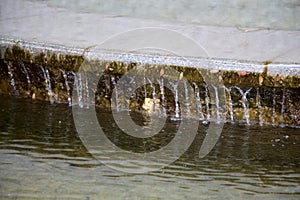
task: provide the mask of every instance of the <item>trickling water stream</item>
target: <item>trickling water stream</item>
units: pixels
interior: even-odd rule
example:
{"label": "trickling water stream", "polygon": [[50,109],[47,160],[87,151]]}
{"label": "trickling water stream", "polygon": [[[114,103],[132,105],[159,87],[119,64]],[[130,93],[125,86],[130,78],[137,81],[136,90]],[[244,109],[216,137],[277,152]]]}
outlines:
{"label": "trickling water stream", "polygon": [[195,83],[193,83],[193,84],[195,88],[196,98],[196,102],[197,112],[200,118],[200,120],[204,120],[204,115],[202,109],[203,109],[202,106],[200,95],[200,93],[198,85]]}
{"label": "trickling water stream", "polygon": [[158,84],[159,83],[161,98],[161,103],[162,107],[163,115],[166,115],[166,109],[165,98],[164,83],[164,79],[157,79]]}
{"label": "trickling water stream", "polygon": [[231,87],[228,88],[224,86],[224,88],[226,91],[228,95],[228,103],[229,107],[230,119],[232,123],[234,121],[233,110],[233,105],[231,95]]}
{"label": "trickling water stream", "polygon": [[153,104],[154,109],[153,107],[154,112],[157,112],[158,107],[158,103],[156,90],[154,85],[150,79],[148,77],[148,83],[149,81],[152,92]]}
{"label": "trickling water stream", "polygon": [[180,113],[179,113],[180,111],[179,106],[178,91],[177,87],[178,87],[179,82],[175,82],[177,83],[171,83],[172,87],[173,85],[173,89],[175,92],[175,98],[174,96],[175,100],[174,98],[175,102],[175,118],[179,118],[180,117]]}
{"label": "trickling water stream", "polygon": [[277,89],[273,88],[273,96],[272,103],[273,107],[272,108],[272,124],[275,125],[276,111],[276,90]]}
{"label": "trickling water stream", "polygon": [[190,97],[189,91],[187,85],[188,84],[187,81],[183,81],[184,87],[185,96],[185,100],[186,114],[187,116],[190,115],[191,111],[190,110],[190,100],[189,95]]}
{"label": "trickling water stream", "polygon": [[115,93],[114,99],[115,107],[118,113],[120,111],[119,96],[119,90],[117,86],[117,83],[114,76],[112,76],[111,79],[111,81],[114,87],[114,95]]}
{"label": "trickling water stream", "polygon": [[[94,102],[103,107],[108,107],[113,106],[118,113],[124,109],[143,110],[142,105],[146,99],[153,103],[154,111],[163,115],[166,113],[172,115],[178,119],[185,117],[196,117],[200,120],[212,120],[219,121],[225,114],[228,121],[233,122],[243,121],[248,125],[252,123],[280,125],[282,126],[290,124],[300,126],[300,120],[299,106],[300,97],[298,88],[286,88],[263,86],[249,86],[226,84],[222,87],[192,80],[188,76],[184,78],[182,72],[176,77],[163,79],[162,77],[168,77],[168,71],[158,68],[159,77],[153,79],[149,77],[157,74],[147,71],[147,69],[156,69],[156,65],[144,65],[144,71],[139,74],[128,76],[128,83],[124,82],[122,87],[128,88],[122,92],[118,86],[118,81],[122,76],[122,72],[116,73],[112,67],[108,65],[108,69],[113,71],[105,71],[100,73],[101,77],[99,81],[97,91],[91,91],[92,86],[89,80],[90,75],[86,72],[75,73],[75,71],[63,69],[63,68],[54,69],[40,65],[35,65],[21,62],[17,65],[9,61],[5,61],[3,68],[0,69],[0,75],[5,73],[4,79],[10,85],[10,89],[9,93],[15,95],[23,95],[40,99],[49,99],[50,103],[59,102],[65,102],[70,105],[77,104],[81,107],[85,106],[89,107],[90,103]],[[144,85],[136,88],[135,83],[139,77]],[[220,102],[225,100],[226,108],[221,108]],[[130,92],[128,99],[124,99],[124,92]],[[95,92],[95,100],[91,99],[91,92]],[[76,99],[72,99],[73,90],[76,92]],[[224,95],[219,92],[224,89]],[[259,84],[262,83],[259,76]]]}
{"label": "trickling water stream", "polygon": [[247,107],[247,100],[248,102],[247,97],[248,93],[250,92],[252,88],[251,88],[244,92],[241,88],[237,87],[235,87],[240,93],[242,96],[242,104],[244,111],[244,118],[246,122],[249,126],[250,122],[249,115],[248,105]]}
{"label": "trickling water stream", "polygon": [[283,118],[285,110],[285,100],[286,96],[285,92],[286,94],[286,90],[287,89],[283,88],[282,93],[282,97],[281,108],[280,119],[281,127],[284,123]]}
{"label": "trickling water stream", "polygon": [[21,67],[22,65],[23,72],[26,76],[27,82],[29,86],[29,88],[31,83],[30,78],[28,72],[23,62],[20,62]]}
{"label": "trickling water stream", "polygon": [[[261,112],[262,112],[262,109],[260,101],[261,96],[260,98],[259,88],[257,88],[256,92],[257,90],[257,96],[256,101],[257,99],[258,114],[258,120],[260,125],[262,125],[263,124]],[[283,113],[282,114],[283,116]]]}
{"label": "trickling water stream", "polygon": [[70,88],[68,80],[68,77],[65,71],[65,70],[60,69],[60,70],[62,73],[64,79],[67,92],[68,98],[68,103],[71,107],[72,104],[72,101]]}
{"label": "trickling water stream", "polygon": [[[82,108],[83,106],[83,93],[82,95],[83,91],[81,90],[83,90],[81,73],[76,74],[74,73],[73,72],[74,80],[74,86],[76,89],[77,94],[78,98],[77,101],[79,102],[77,102],[80,107]],[[73,98],[73,102],[75,101]]]}
{"label": "trickling water stream", "polygon": [[43,65],[42,67],[41,65],[40,67],[43,73],[45,81],[45,83],[47,87],[48,92],[49,100],[51,104],[54,103],[53,93],[52,90],[50,76],[48,69],[44,69]]}
{"label": "trickling water stream", "polygon": [[205,89],[205,104],[206,112],[207,120],[210,120],[210,115],[209,102],[208,87],[208,85],[206,84],[204,85]]}
{"label": "trickling water stream", "polygon": [[8,72],[10,79],[10,83],[13,89],[13,94],[17,94],[17,90],[15,81],[13,72],[12,67],[9,61],[7,64],[8,68]]}
{"label": "trickling water stream", "polygon": [[213,87],[215,95],[215,103],[216,107],[215,110],[216,108],[217,121],[220,121],[220,107],[219,100],[220,102],[219,97],[218,88],[217,87],[213,85],[212,87]]}

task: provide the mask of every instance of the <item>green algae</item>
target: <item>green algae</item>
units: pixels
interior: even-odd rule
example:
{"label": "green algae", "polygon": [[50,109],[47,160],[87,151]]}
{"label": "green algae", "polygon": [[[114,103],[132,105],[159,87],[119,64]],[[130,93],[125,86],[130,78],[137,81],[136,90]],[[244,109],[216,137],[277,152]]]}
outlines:
{"label": "green algae", "polygon": [[5,52],[4,59],[8,61],[22,62],[29,63],[32,61],[32,57],[31,53],[27,50],[25,50],[18,45],[15,45],[10,48],[7,48]]}
{"label": "green algae", "polygon": [[[61,70],[72,71],[77,71],[83,62],[83,57],[78,55],[70,55],[58,54],[54,52],[48,51],[34,54],[25,48],[20,47],[18,44],[13,45],[13,46],[6,48],[4,58],[5,62],[9,65],[11,65],[13,72],[16,87],[17,85],[18,92],[21,96],[28,97],[33,97],[39,99],[49,100],[48,93],[46,87],[45,78],[42,72],[41,68],[49,70],[50,80],[54,93],[60,93],[60,98],[57,100],[64,101],[67,99],[66,95],[62,95],[61,89],[67,89],[63,87],[64,79],[56,77],[61,77]],[[10,85],[9,81],[9,77],[3,77],[3,80],[1,84],[1,92],[6,93],[13,89],[7,89],[7,85]],[[5,67],[5,63],[2,67],[2,71]],[[27,79],[30,78],[30,85]],[[24,73],[27,73],[27,77],[25,77]]]}
{"label": "green algae", "polygon": [[[12,66],[14,75],[15,82],[19,95],[26,97],[49,100],[49,96],[45,79],[42,68],[49,71],[51,85],[55,100],[61,102],[67,102],[69,93],[74,88],[74,75],[84,63],[84,70],[87,72],[102,72],[103,74],[99,81],[96,96],[96,103],[102,107],[109,107],[114,106],[111,101],[111,97],[115,86],[111,79],[114,77],[116,81],[131,70],[141,66],[146,70],[139,70],[134,76],[160,78],[164,77],[171,81],[178,81],[184,77],[195,90],[195,83],[202,92],[207,79],[213,84],[223,84],[227,87],[240,87],[244,91],[252,87],[257,88],[260,94],[260,109],[257,100],[257,94],[255,89],[251,90],[247,96],[247,106],[249,110],[249,116],[250,120],[257,120],[260,113],[263,122],[283,123],[298,125],[300,124],[300,113],[298,113],[300,106],[300,76],[272,76],[268,75],[268,69],[267,65],[262,73],[252,72],[244,72],[203,69],[170,65],[148,64],[141,64],[134,62],[127,63],[116,61],[106,61],[97,59],[91,60],[84,60],[83,55],[75,55],[58,53],[51,51],[46,51],[33,54],[30,51],[16,44],[6,48],[4,56],[5,62],[1,62],[0,73],[1,78],[0,87],[0,93],[10,94],[12,89],[7,71],[7,65]],[[128,106],[132,109],[140,110],[145,97],[153,98],[153,86],[147,84],[136,89],[135,94],[136,98],[131,99]],[[174,94],[170,89],[166,88],[164,94],[160,93],[160,88],[158,84],[153,84],[157,94],[156,98],[161,99],[165,94],[165,107],[169,115],[174,113],[174,105],[175,103]],[[234,119],[244,119],[244,112],[242,104],[242,96],[237,90],[232,89],[230,93],[233,103]],[[202,113],[208,112],[204,108],[206,102],[201,92]],[[66,80],[69,82],[69,90],[65,84],[65,78],[63,72],[69,75]],[[283,100],[283,88],[287,91],[288,100]],[[28,70],[29,84],[24,72],[24,68]],[[215,106],[216,101],[208,103],[210,107]],[[197,111],[191,110],[190,115],[196,115]],[[177,74],[172,73],[172,70],[177,70]],[[190,104],[195,106],[195,101]],[[274,106],[274,94],[276,102]],[[284,108],[282,104],[286,104]],[[125,99],[120,100],[125,102]]]}

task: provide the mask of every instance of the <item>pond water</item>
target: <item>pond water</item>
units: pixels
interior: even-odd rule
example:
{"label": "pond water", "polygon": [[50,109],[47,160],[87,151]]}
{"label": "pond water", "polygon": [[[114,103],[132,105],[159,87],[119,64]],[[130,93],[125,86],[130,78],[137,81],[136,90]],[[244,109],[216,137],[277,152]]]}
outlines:
{"label": "pond water", "polygon": [[[167,167],[157,171],[141,174],[129,174],[116,171],[102,164],[90,154],[80,140],[74,124],[71,107],[65,104],[54,104],[35,100],[4,96],[0,96],[0,197],[6,199],[106,199],[300,199],[300,133],[299,129],[287,127],[282,128],[266,125],[225,124],[221,137],[212,151],[206,157],[199,159],[198,152],[208,126],[200,122],[197,135],[191,147],[176,161]],[[121,146],[131,145],[127,138],[120,135],[111,124],[111,113],[106,110],[98,110],[98,116],[105,115],[105,125],[108,137]],[[181,122],[167,121],[170,125],[164,132],[171,132]],[[146,123],[135,113],[131,114],[139,124]],[[157,148],[163,143],[163,138],[155,144]],[[136,144],[136,151],[142,150],[140,146]]]}

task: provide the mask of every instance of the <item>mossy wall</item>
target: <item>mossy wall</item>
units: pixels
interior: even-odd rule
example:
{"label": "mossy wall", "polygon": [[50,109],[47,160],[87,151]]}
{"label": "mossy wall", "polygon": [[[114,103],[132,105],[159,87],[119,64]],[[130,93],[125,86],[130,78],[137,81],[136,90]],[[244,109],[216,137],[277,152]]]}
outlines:
{"label": "mossy wall", "polygon": [[[264,72],[260,73],[238,71],[223,71],[212,69],[201,70],[206,76],[210,76],[225,84],[226,90],[226,110],[224,113],[228,120],[234,118],[234,121],[245,120],[245,105],[248,111],[250,121],[262,123],[285,124],[300,126],[300,76],[283,76],[279,75],[273,76],[268,75],[268,63],[266,63]],[[0,61],[0,93],[50,101],[51,99],[57,102],[70,102],[70,96],[72,96],[73,87],[76,87],[75,80],[75,74],[84,61],[83,55],[57,53],[49,51],[34,53],[16,44],[12,46],[5,46],[4,55],[0,55],[2,59]],[[134,62],[128,63],[114,61],[92,60],[93,66],[99,66],[102,70],[102,76],[98,83],[95,99],[96,104],[102,107],[116,106],[111,101],[116,82],[126,73],[132,69],[136,69],[139,64]],[[196,68],[191,67],[156,65],[144,64],[144,67],[150,69],[149,73],[136,74],[135,76],[150,76],[159,78],[168,74],[168,69],[175,69],[187,80],[194,90],[189,98],[191,99],[191,104],[196,104],[200,102],[202,111],[206,117],[210,109],[214,106],[215,102],[209,101],[209,107],[206,107],[206,84],[202,76]],[[145,97],[153,98],[153,89],[155,89],[156,97],[161,102],[164,98],[164,106],[169,114],[174,114],[175,110],[175,102],[174,95],[170,89],[164,88],[163,95],[159,84],[148,84],[137,89],[134,96],[128,104],[131,109],[142,110],[142,105]],[[46,79],[45,72],[48,72],[52,93],[49,97],[49,86]],[[199,111],[194,110],[190,110],[188,115],[199,115]],[[179,77],[170,77],[167,79],[177,81]],[[196,86],[199,91],[198,101],[196,91]]]}

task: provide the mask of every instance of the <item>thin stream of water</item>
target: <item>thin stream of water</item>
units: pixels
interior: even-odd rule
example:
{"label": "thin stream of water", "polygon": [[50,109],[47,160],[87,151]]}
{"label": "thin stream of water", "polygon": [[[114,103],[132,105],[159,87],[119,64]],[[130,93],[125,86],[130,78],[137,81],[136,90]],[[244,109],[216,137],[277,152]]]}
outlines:
{"label": "thin stream of water", "polygon": [[259,88],[257,88],[257,100],[258,114],[258,120],[260,125],[264,124],[263,123],[261,113],[261,104],[260,100],[261,96],[260,98]]}
{"label": "thin stream of water", "polygon": [[[232,122],[245,120],[248,125],[251,123],[268,124],[285,126],[284,122],[293,123],[297,126],[297,113],[293,114],[287,114],[286,110],[291,109],[298,110],[297,97],[298,93],[296,89],[257,87],[246,88],[239,86],[225,86],[226,96],[220,96],[217,85],[208,85],[203,82],[203,87],[199,87],[196,82],[191,82],[192,88],[188,87],[189,82],[182,80],[183,74],[180,74],[179,80],[170,80],[165,84],[172,86],[166,89],[172,89],[172,98],[169,92],[166,96],[163,80],[156,79],[159,84],[159,88],[154,88],[156,87],[152,81],[144,75],[142,78],[145,85],[141,86],[143,95],[138,94],[133,91],[130,84],[135,84],[135,76],[130,77],[130,81],[123,86],[134,96],[136,100],[142,102],[147,98],[154,103],[154,110],[161,113],[173,113],[177,119],[183,116],[187,117],[192,116],[201,119],[211,120],[211,114],[216,114],[216,121],[221,120],[221,115],[226,114],[227,120]],[[65,85],[65,96],[59,96],[64,93],[56,92],[61,89],[56,82],[52,88],[49,70],[39,65],[42,72],[42,77],[45,81],[45,88],[39,88],[34,79],[31,81],[29,75],[30,71],[25,68],[24,64],[20,63],[21,67],[21,72],[27,81],[26,86],[21,87],[22,94],[26,90],[25,95],[31,94],[36,87],[40,90],[45,89],[45,92],[48,96],[50,103],[54,103],[56,100],[65,101],[72,105],[71,103],[79,104],[82,108],[85,104],[88,108],[94,101],[90,96],[94,96],[89,85],[89,75],[85,72],[75,73],[71,71],[67,74],[63,69],[59,69],[61,77],[54,77],[55,80],[64,80],[60,83]],[[111,102],[118,112],[123,108],[129,108],[130,101],[124,99],[123,91],[118,88],[117,81],[120,79],[115,75],[110,75],[105,78],[101,87],[105,88],[103,97]],[[15,79],[13,72],[14,72],[9,63],[7,63],[8,68],[7,73],[11,87],[10,95],[19,95],[19,88],[22,83],[17,85]],[[225,99],[227,107],[224,113],[219,104]],[[183,98],[183,105],[180,105],[179,98]],[[75,91],[76,95],[72,102],[72,95]],[[97,96],[98,104],[101,97]],[[136,109],[140,104],[136,102]],[[264,94],[259,94],[261,89]],[[243,108],[243,114],[239,109]],[[266,110],[271,110],[271,114]],[[196,110],[192,109],[195,105]],[[36,98],[35,94],[32,98]]]}
{"label": "thin stream of water", "polygon": [[230,119],[232,123],[234,120],[233,109],[233,105],[231,96],[230,91],[231,93],[231,86],[230,88],[224,87],[226,92],[228,93],[228,101],[229,107]]}
{"label": "thin stream of water", "polygon": [[201,101],[199,88],[197,84],[195,83],[193,83],[194,87],[195,87],[196,99],[197,112],[198,112],[200,119],[200,120],[204,120],[204,115],[202,109],[202,105]]}
{"label": "thin stream of water", "polygon": [[249,114],[249,112],[247,104],[247,96],[249,92],[250,92],[252,88],[251,88],[244,92],[241,88],[237,87],[235,87],[240,93],[242,96],[242,104],[244,111],[244,118],[246,122],[249,126],[250,123]]}
{"label": "thin stream of water", "polygon": [[44,69],[43,65],[42,67],[41,65],[40,67],[43,73],[46,85],[48,92],[49,100],[51,104],[54,103],[53,93],[52,90],[50,76],[48,69]]}
{"label": "thin stream of water", "polygon": [[175,118],[179,118],[180,116],[179,100],[178,97],[178,89],[177,89],[179,82],[175,82],[177,83],[171,83],[172,87],[173,85],[173,90],[175,91],[175,95],[174,99],[175,97],[175,103],[174,101],[175,105]]}
{"label": "thin stream of water", "polygon": [[13,89],[13,93],[16,93],[17,91],[16,85],[14,77],[12,68],[10,62],[7,63],[8,68],[8,72],[10,79],[10,83]]}
{"label": "thin stream of water", "polygon": [[65,83],[66,90],[67,90],[68,99],[68,103],[71,107],[72,103],[72,101],[70,91],[71,93],[70,88],[68,81],[68,77],[65,71],[66,70],[59,70],[62,72]]}

